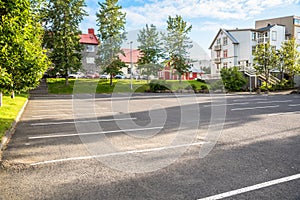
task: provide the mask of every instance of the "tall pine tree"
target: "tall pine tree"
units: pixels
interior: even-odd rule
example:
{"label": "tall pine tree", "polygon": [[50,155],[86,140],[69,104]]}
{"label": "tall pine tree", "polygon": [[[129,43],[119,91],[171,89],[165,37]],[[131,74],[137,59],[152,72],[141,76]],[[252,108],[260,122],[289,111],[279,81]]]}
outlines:
{"label": "tall pine tree", "polygon": [[126,37],[125,36],[125,26],[126,20],[125,18],[126,14],[121,11],[122,7],[117,4],[119,0],[106,0],[102,3],[98,2],[100,8],[96,15],[97,17],[97,24],[99,27],[98,31],[99,33],[99,37],[101,41],[101,45],[98,52],[99,58],[97,62],[100,66],[103,72],[110,72],[110,84],[112,87],[112,81],[113,75],[119,71],[124,64],[125,63],[120,62],[119,58],[119,54],[122,53],[121,46]]}
{"label": "tall pine tree", "polygon": [[174,18],[170,16],[169,17],[167,21],[167,33],[168,34],[164,35],[165,49],[167,53],[169,58],[168,62],[171,67],[176,70],[176,71],[179,75],[179,80],[181,83],[181,76],[185,73],[189,71],[190,67],[188,63],[188,54],[187,50],[191,48],[192,47],[191,42],[188,36],[188,35],[192,28],[192,25],[188,25],[187,22],[185,22],[181,16],[177,15]]}
{"label": "tall pine tree", "polygon": [[149,27],[146,23],[146,27],[139,31],[138,38],[137,40],[139,43],[138,49],[140,50],[142,55],[139,59],[138,62],[138,68],[141,69],[142,74],[147,76],[147,81],[149,80],[149,76],[152,75],[157,75],[157,73],[162,67],[161,63],[160,65],[160,60],[163,56],[162,49],[162,43],[160,37],[160,35],[155,26],[152,23]]}

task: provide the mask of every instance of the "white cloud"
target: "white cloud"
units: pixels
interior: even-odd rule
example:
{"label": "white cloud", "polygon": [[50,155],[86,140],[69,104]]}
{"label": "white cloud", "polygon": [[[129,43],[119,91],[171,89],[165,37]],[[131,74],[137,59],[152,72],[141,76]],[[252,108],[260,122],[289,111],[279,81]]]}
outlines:
{"label": "white cloud", "polygon": [[130,25],[129,26],[133,28],[136,28],[147,23],[148,24],[152,23],[160,27],[165,24],[168,16],[177,14],[189,19],[202,18],[211,18],[224,20],[237,19],[248,19],[253,17],[263,12],[264,10],[283,5],[286,6],[286,5],[295,4],[299,2],[299,0],[230,0],[226,1],[222,0],[164,0],[160,1],[154,0],[150,3],[146,3],[142,6],[133,6],[124,9],[127,14],[127,19]]}

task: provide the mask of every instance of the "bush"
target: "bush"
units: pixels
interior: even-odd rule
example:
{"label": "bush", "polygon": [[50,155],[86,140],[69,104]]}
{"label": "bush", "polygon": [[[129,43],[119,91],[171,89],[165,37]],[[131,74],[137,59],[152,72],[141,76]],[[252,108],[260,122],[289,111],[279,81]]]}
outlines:
{"label": "bush", "polygon": [[152,80],[149,84],[151,93],[152,92],[156,92],[168,90],[170,88],[168,88],[165,80]]}
{"label": "bush", "polygon": [[242,87],[246,84],[246,80],[243,75],[238,69],[238,67],[232,67],[232,68],[225,69],[227,68],[222,68],[221,73],[222,80],[224,84],[224,87],[229,91],[241,91]]}

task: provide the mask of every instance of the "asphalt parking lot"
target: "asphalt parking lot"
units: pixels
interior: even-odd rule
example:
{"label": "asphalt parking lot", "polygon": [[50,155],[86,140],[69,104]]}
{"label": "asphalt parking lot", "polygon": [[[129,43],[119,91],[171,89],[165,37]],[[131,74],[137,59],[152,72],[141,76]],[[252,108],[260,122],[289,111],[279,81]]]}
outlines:
{"label": "asphalt parking lot", "polygon": [[95,98],[87,96],[43,96],[31,98],[17,127],[14,135],[2,157],[2,167],[0,171],[0,199],[226,199],[300,199],[300,126],[299,122],[300,110],[300,95],[196,95],[137,95],[129,98],[121,95],[111,98],[107,96],[99,96]]}

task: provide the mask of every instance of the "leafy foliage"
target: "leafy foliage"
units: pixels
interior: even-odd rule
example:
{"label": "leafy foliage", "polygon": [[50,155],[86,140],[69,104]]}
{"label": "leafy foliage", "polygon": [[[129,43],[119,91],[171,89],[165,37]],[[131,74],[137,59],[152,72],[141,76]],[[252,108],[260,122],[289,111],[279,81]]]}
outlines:
{"label": "leafy foliage", "polygon": [[138,47],[142,54],[138,61],[138,68],[141,69],[142,74],[147,76],[147,80],[149,80],[149,76],[152,75],[156,75],[158,71],[162,68],[162,65],[159,63],[161,58],[163,57],[161,45],[162,45],[162,43],[160,39],[160,35],[156,28],[152,23],[149,27],[146,23],[146,27],[139,31],[138,37],[137,41],[141,44]]}
{"label": "leafy foliage", "polygon": [[268,88],[270,73],[271,70],[276,69],[276,66],[278,62],[278,55],[277,55],[275,50],[270,44],[270,42],[268,42],[264,44],[258,44],[256,47],[256,49],[254,55],[254,67],[257,71],[259,74],[263,74],[265,76],[266,80],[266,88]]}
{"label": "leafy foliage", "polygon": [[296,42],[294,38],[284,42],[280,51],[282,58],[283,65],[281,66],[283,67],[282,70],[290,76],[293,81],[295,75],[296,74],[300,73],[300,53],[297,49],[299,46]]}
{"label": "leafy foliage", "polygon": [[240,91],[245,84],[246,84],[246,80],[242,73],[238,70],[238,67],[234,67],[230,68],[222,68],[221,71],[221,76],[225,89],[229,90],[230,91]]}
{"label": "leafy foliage", "polygon": [[188,63],[187,53],[188,55],[187,49],[191,48],[192,47],[191,42],[188,36],[188,35],[192,28],[192,25],[188,26],[187,22],[185,22],[181,16],[176,15],[173,19],[170,15],[167,21],[167,35],[163,36],[165,44],[165,49],[168,55],[169,59],[167,62],[171,65],[170,66],[177,70],[177,72],[180,76],[179,75],[180,79],[181,82],[181,75],[184,73],[189,71],[190,66],[186,63]]}
{"label": "leafy foliage", "polygon": [[57,72],[66,77],[66,86],[68,83],[68,72],[78,71],[82,67],[81,58],[81,52],[83,48],[79,41],[80,37],[79,25],[86,13],[83,8],[85,5],[84,0],[49,0],[47,7],[45,7],[43,11],[45,16],[44,21],[45,19],[44,26],[45,30],[44,41],[46,48],[51,49],[48,55],[54,65],[54,71]]}
{"label": "leafy foliage", "polygon": [[[124,54],[121,49],[121,46],[125,38],[125,18],[126,14],[121,11],[122,7],[117,4],[119,0],[107,0],[102,3],[98,2],[100,8],[96,15],[97,17],[97,24],[99,27],[99,36],[101,43],[98,53],[99,57],[96,62],[101,67],[102,71],[106,71],[106,72],[110,71],[111,66],[114,66],[114,71],[119,71],[122,66],[125,66],[120,62],[118,61],[120,53]],[[112,80],[112,76],[111,74],[110,81],[111,87],[113,82]]]}
{"label": "leafy foliage", "polygon": [[31,9],[30,0],[15,0],[13,1],[0,1],[0,14],[1,16],[0,23],[0,79],[1,91],[26,91],[35,87],[39,84],[40,77],[42,78],[44,71],[48,68],[49,64],[45,51],[42,48],[41,40],[43,33],[42,27],[38,21],[39,16]]}

